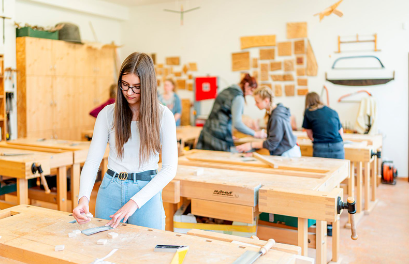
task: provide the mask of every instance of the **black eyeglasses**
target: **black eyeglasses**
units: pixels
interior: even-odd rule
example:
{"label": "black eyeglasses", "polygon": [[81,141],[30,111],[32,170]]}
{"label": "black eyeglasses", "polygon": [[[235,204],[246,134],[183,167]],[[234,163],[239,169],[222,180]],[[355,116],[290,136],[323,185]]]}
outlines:
{"label": "black eyeglasses", "polygon": [[127,90],[131,89],[133,93],[138,94],[140,93],[140,89],[141,89],[140,85],[138,86],[131,86],[127,83],[125,82],[121,82],[121,84],[120,89],[124,91],[129,91]]}

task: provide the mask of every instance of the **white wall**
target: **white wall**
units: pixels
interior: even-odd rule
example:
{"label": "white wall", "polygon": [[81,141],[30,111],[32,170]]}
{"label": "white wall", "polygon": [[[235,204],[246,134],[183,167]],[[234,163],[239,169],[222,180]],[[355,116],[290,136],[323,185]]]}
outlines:
{"label": "white wall", "polygon": [[[325,81],[325,72],[330,70],[333,60],[341,56],[348,56],[373,54],[380,58],[389,71],[396,70],[396,79],[386,85],[363,87],[375,95],[378,105],[378,127],[380,132],[385,134],[383,156],[394,161],[398,168],[400,175],[408,175],[407,165],[408,157],[408,74],[409,30],[403,30],[402,24],[409,21],[409,2],[405,0],[393,0],[389,1],[377,0],[345,1],[337,8],[344,13],[344,17],[340,18],[334,15],[327,17],[320,23],[318,18],[312,15],[326,8],[335,1],[319,0],[257,0],[253,1],[243,0],[204,0],[180,1],[186,9],[200,6],[199,10],[184,14],[184,25],[180,27],[180,15],[164,12],[164,8],[177,10],[181,8],[176,2],[135,7],[130,10],[130,20],[123,23],[123,42],[125,46],[122,50],[123,57],[136,50],[148,53],[156,53],[159,62],[163,62],[166,56],[181,56],[182,63],[192,61],[198,63],[200,75],[211,74],[221,77],[220,86],[224,87],[239,81],[239,72],[231,72],[231,53],[240,51],[240,37],[251,35],[276,34],[278,42],[286,40],[286,22],[308,22],[308,34],[318,61],[319,68],[318,77],[309,77],[309,89],[320,93],[324,84],[328,87],[330,94],[330,106],[338,112],[343,123],[347,121],[354,125],[359,103],[337,103],[339,96],[358,90],[354,88],[334,85]],[[368,35],[378,33],[378,48],[382,52],[360,52],[335,54],[337,47],[337,36],[349,36],[357,34]],[[301,127],[304,101],[303,96],[277,98],[278,101],[289,107],[296,116],[298,126]],[[254,107],[254,101],[249,98],[245,113],[253,117],[260,117],[264,114]],[[251,51],[252,57],[258,57],[257,48]],[[189,92],[183,92],[182,97],[192,96]],[[210,111],[211,103],[205,107]]]}

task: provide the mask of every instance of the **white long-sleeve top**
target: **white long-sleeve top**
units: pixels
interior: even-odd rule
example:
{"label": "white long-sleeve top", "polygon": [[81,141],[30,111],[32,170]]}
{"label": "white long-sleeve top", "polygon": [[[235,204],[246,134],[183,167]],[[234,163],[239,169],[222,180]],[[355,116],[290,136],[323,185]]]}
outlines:
{"label": "white long-sleeve top", "polygon": [[[118,158],[115,142],[115,131],[113,127],[114,113],[115,103],[105,107],[99,114],[96,120],[92,140],[86,161],[81,173],[79,198],[85,197],[89,200],[96,178],[97,173],[108,142],[110,148],[108,160],[108,168],[118,173],[123,172],[132,173],[158,169],[159,153],[150,156],[148,161],[143,164],[139,165],[140,134],[138,128],[138,121],[132,121],[131,128],[131,137],[124,145],[123,159]],[[155,195],[160,191],[175,177],[177,169],[178,157],[175,121],[172,112],[166,107],[160,104],[160,110],[162,114],[160,122],[160,138],[162,149],[162,168],[158,174],[140,191],[134,195],[131,199],[135,201],[140,208]]]}

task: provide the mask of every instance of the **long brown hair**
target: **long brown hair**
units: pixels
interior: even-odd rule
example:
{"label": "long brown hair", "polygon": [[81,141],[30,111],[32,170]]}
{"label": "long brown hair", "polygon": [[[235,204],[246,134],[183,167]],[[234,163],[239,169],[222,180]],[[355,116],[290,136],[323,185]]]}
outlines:
{"label": "long brown hair", "polygon": [[312,108],[319,108],[325,105],[321,102],[320,97],[316,92],[311,92],[306,95],[305,105],[305,109]]}
{"label": "long brown hair", "polygon": [[[135,52],[129,55],[124,61],[119,72],[118,87],[121,87],[122,80],[122,76],[128,74],[134,74],[138,76],[140,80],[140,99],[139,122],[138,126],[140,139],[139,158],[139,162],[140,166],[149,159],[150,154],[159,153],[161,149],[160,140],[160,110],[157,95],[157,84],[153,61],[147,54]],[[129,139],[131,135],[131,125],[133,114],[126,99],[123,94],[121,89],[117,89],[117,97],[114,115],[114,123],[116,146],[118,157],[122,158],[124,150],[123,146]]]}
{"label": "long brown hair", "polygon": [[258,86],[256,79],[250,75],[251,74],[246,73],[242,80],[240,82],[240,86],[243,93],[244,99],[245,97],[245,84],[248,83],[250,87],[255,88],[259,87]]}

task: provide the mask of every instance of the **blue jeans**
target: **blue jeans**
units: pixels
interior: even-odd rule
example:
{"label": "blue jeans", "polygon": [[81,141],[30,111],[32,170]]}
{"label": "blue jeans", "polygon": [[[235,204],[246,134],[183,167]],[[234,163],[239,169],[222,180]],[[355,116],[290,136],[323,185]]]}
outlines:
{"label": "blue jeans", "polygon": [[336,159],[344,159],[345,157],[344,146],[343,142],[340,142],[336,143],[314,143],[313,146],[313,157],[331,158]]}
{"label": "blue jeans", "polygon": [[[123,181],[115,177],[105,174],[97,195],[95,214],[97,218],[111,220],[110,215],[114,214],[132,198],[138,192],[149,183],[148,181],[128,180]],[[154,196],[131,216],[128,219],[127,223],[140,226],[163,230],[165,229],[165,215],[162,200],[162,192],[159,192]]]}

